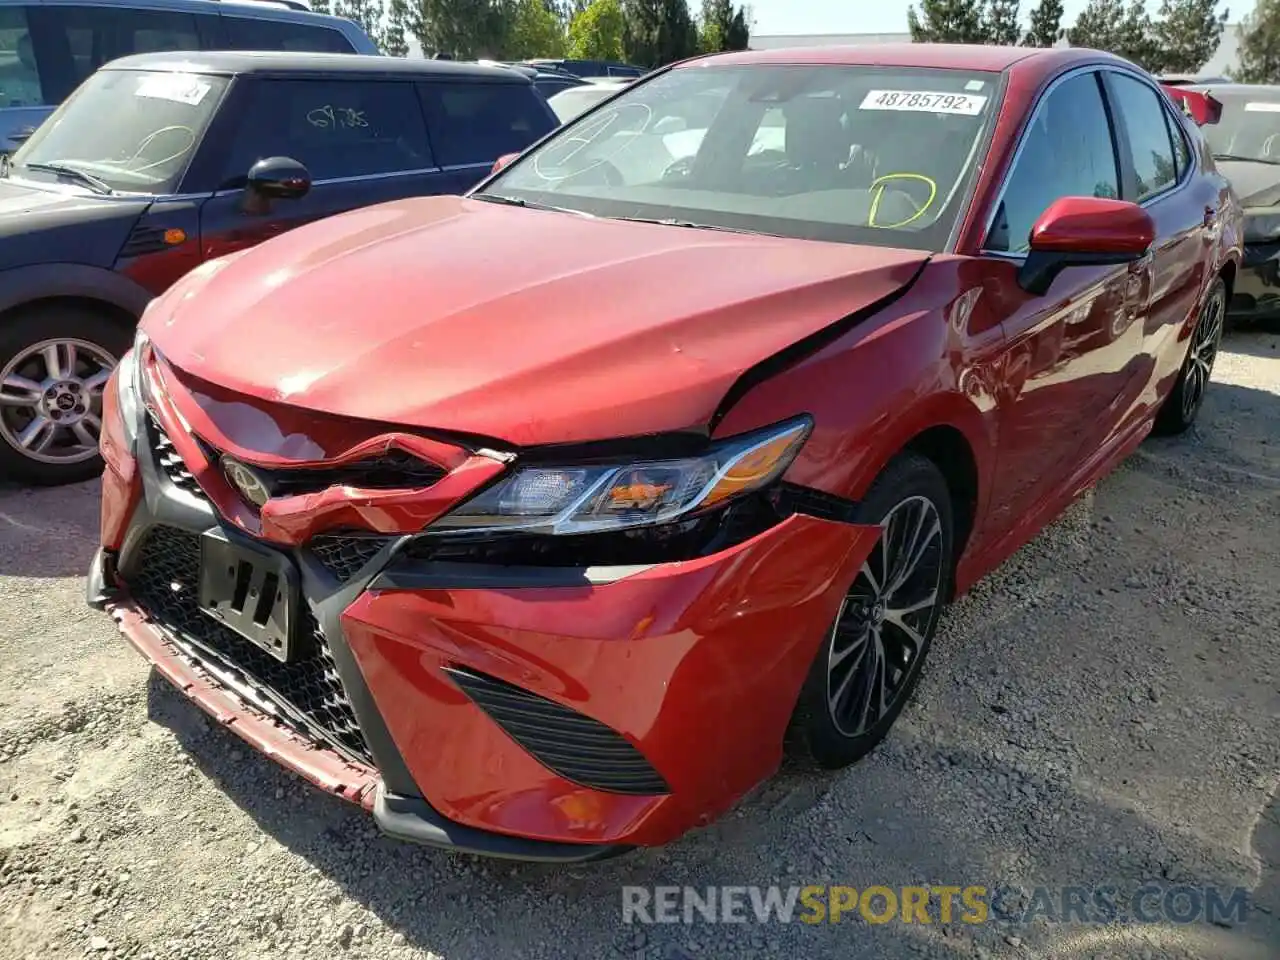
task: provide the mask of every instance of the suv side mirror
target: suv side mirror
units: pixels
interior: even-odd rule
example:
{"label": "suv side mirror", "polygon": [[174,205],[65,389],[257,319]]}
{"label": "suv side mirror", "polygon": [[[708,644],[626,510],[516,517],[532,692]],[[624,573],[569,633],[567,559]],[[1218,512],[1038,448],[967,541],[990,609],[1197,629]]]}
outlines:
{"label": "suv side mirror", "polygon": [[1018,275],[1019,286],[1036,297],[1046,294],[1057,275],[1069,266],[1117,265],[1133,262],[1145,256],[1155,239],[1155,226],[1150,214],[1133,202],[1093,197],[1066,197],[1055,201],[1036,222],[1031,231],[1030,250]]}
{"label": "suv side mirror", "polygon": [[270,157],[257,161],[250,170],[247,177],[247,189],[260,197],[268,199],[297,199],[307,194],[312,186],[312,181],[309,172],[300,162],[288,157]]}

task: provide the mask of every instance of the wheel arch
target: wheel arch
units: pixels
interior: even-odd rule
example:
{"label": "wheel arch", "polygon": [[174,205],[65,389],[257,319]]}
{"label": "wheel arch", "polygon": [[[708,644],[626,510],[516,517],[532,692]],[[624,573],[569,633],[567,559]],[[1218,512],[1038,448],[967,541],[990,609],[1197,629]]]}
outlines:
{"label": "wheel arch", "polygon": [[981,488],[978,460],[973,447],[965,433],[954,425],[943,423],[925,429],[910,439],[894,456],[908,451],[925,457],[936,466],[946,482],[950,495],[954,527],[953,534],[953,562],[957,563],[969,542],[977,521]]}
{"label": "wheel arch", "polygon": [[130,328],[135,326],[153,295],[129,278],[106,269],[80,264],[43,264],[39,266],[20,268],[0,273],[0,322],[23,311],[60,304],[95,310]]}

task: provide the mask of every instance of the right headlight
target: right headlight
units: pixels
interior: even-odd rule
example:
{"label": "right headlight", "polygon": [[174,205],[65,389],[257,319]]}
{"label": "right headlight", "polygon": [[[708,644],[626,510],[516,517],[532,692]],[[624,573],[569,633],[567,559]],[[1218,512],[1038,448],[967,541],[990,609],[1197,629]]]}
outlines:
{"label": "right headlight", "polygon": [[717,442],[701,455],[663,460],[523,467],[431,524],[427,533],[516,531],[529,534],[568,535],[624,530],[665,524],[769,486],[791,465],[813,427],[809,417],[799,417],[763,430]]}
{"label": "right headlight", "polygon": [[117,400],[125,437],[131,453],[135,450],[143,414],[142,379],[141,370],[142,354],[149,341],[146,334],[140,328],[136,334],[133,347],[119,362],[116,382]]}

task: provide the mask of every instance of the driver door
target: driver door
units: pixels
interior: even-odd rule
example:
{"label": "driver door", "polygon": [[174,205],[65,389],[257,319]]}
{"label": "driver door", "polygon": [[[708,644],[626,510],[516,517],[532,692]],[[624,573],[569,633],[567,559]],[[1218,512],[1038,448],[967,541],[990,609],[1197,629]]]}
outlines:
{"label": "driver door", "polygon": [[[246,248],[306,223],[352,209],[435,191],[432,183],[441,176],[429,148],[423,114],[412,82],[364,79],[336,80],[241,78],[217,128],[211,129],[206,140],[215,145],[211,156],[204,158],[216,191],[202,205],[200,212],[201,257],[206,260]],[[246,190],[247,173],[258,160],[275,156],[291,157],[306,166],[313,182],[308,194],[298,199],[265,201]]]}
{"label": "driver door", "polygon": [[1055,200],[1069,196],[1119,197],[1121,180],[1116,142],[1096,72],[1081,72],[1060,81],[1041,99],[1025,132],[994,213],[982,255],[990,262],[984,293],[1000,313],[1007,343],[1001,361],[998,466],[992,489],[993,531],[1005,534],[1072,479],[1084,462],[1100,449],[1116,416],[1117,402],[1134,373],[1125,359],[1142,353],[1142,322],[1151,284],[1151,258],[1116,267],[1075,267],[1062,271],[1044,296],[1029,295],[1017,284],[1018,270],[1028,251],[1030,231],[1038,218]]}

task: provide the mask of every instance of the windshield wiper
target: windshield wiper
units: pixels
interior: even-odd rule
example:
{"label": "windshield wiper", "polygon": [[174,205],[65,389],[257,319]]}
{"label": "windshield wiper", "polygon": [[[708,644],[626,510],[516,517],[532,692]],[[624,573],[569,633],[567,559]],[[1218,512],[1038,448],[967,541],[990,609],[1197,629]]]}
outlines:
{"label": "windshield wiper", "polygon": [[504,205],[539,210],[572,214],[584,217],[592,217],[592,215],[585,212],[505,195],[497,194],[483,193],[470,195],[474,199]]}
{"label": "windshield wiper", "polygon": [[48,172],[71,178],[88,187],[96,193],[109,196],[115,192],[105,181],[81,169],[61,163],[45,162],[27,162],[22,165],[29,169]]}
{"label": "windshield wiper", "polygon": [[1280,159],[1274,159],[1226,153],[1222,154],[1214,153],[1212,159],[1219,160],[1241,162],[1250,162],[1271,165],[1280,165]]}
{"label": "windshield wiper", "polygon": [[644,223],[690,229],[753,235],[767,235],[757,231],[720,225],[706,224],[674,218],[613,217],[612,219],[627,222]]}

